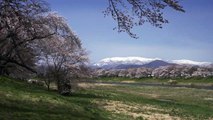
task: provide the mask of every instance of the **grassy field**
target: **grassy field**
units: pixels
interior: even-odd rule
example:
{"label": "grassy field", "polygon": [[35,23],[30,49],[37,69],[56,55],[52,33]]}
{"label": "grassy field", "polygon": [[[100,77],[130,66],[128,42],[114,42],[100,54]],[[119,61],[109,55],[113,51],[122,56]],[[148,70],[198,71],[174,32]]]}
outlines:
{"label": "grassy field", "polygon": [[119,86],[103,84],[80,83],[78,89],[70,96],[65,97],[60,95],[55,91],[47,91],[46,88],[28,84],[25,82],[15,80],[4,77],[0,77],[0,120],[54,120],[89,119],[105,120],[109,119],[114,120],[125,120],[136,119],[140,120],[147,119],[184,119],[198,119],[196,120],[206,119],[213,120],[213,90],[190,89],[188,88],[152,87],[148,87]]}
{"label": "grassy field", "polygon": [[[166,83],[170,80],[169,78],[167,79],[151,78],[133,78],[117,77],[103,77],[99,78],[94,79],[98,81],[111,82],[127,82],[125,81],[132,82],[130,81],[134,82],[147,83]],[[188,79],[180,78],[173,79],[171,80],[176,80],[178,83],[179,84],[187,85],[191,84],[200,85],[206,85],[213,86],[213,77],[207,77],[205,78],[186,78]]]}

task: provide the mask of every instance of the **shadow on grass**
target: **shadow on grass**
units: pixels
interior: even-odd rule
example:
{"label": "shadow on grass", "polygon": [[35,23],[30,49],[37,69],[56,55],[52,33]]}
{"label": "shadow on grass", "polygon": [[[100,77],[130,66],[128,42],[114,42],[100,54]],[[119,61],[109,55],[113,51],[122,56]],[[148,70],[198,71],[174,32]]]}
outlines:
{"label": "shadow on grass", "polygon": [[[36,102],[28,100],[24,100],[16,99],[14,100],[6,98],[1,98],[0,107],[0,115],[1,113],[0,119],[3,120],[9,118],[7,119],[19,120],[28,119],[32,120],[47,119],[52,119],[50,120],[59,119],[67,120],[74,119],[107,119],[105,115],[104,111],[100,112],[101,110],[95,107],[95,105],[91,104],[89,100],[83,99],[76,99],[74,98],[73,100],[68,98],[67,102],[60,104],[49,103],[45,101],[36,101]],[[82,95],[78,94],[76,94],[80,96]],[[61,97],[64,98],[66,97]],[[61,98],[60,99],[63,101]]]}

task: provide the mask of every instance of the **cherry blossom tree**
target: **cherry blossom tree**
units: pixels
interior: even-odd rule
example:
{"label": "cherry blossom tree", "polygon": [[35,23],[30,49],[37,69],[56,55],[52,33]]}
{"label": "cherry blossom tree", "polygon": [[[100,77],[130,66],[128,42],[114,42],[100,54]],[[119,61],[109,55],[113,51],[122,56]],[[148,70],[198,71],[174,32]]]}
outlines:
{"label": "cherry blossom tree", "polygon": [[47,38],[40,40],[37,41],[37,49],[40,53],[40,62],[45,65],[48,70],[47,71],[52,74],[53,78],[56,83],[60,94],[69,94],[71,88],[70,87],[70,80],[71,80],[76,76],[81,76],[81,74],[86,70],[81,66],[86,66],[85,64],[87,63],[88,59],[86,51],[82,47],[80,39],[72,32],[70,28],[67,24],[63,17],[59,16],[55,13],[51,13],[47,15],[47,19],[49,19],[49,23],[52,28],[50,29],[55,29],[56,33],[59,33],[51,36]]}
{"label": "cherry blossom tree", "polygon": [[45,2],[38,0],[1,0],[0,3],[0,59],[0,75],[5,74],[9,74],[13,73],[17,75],[20,73],[25,73],[28,71],[35,73],[35,69],[33,69],[37,60],[36,57],[36,52],[33,47],[34,46],[33,41],[40,39],[42,39],[52,35],[55,34],[55,30],[50,30],[48,26],[48,22],[45,16],[45,14],[49,12],[49,9]]}
{"label": "cherry blossom tree", "polygon": [[108,0],[108,6],[104,13],[107,16],[112,16],[112,17],[117,23],[117,27],[113,28],[118,30],[118,32],[126,32],[130,36],[133,38],[138,38],[136,34],[135,34],[130,30],[136,26],[141,26],[145,23],[149,23],[154,26],[160,28],[162,28],[162,24],[167,23],[168,23],[168,20],[163,17],[163,10],[167,7],[169,7],[177,11],[184,12],[185,12],[183,8],[179,3],[179,0]]}

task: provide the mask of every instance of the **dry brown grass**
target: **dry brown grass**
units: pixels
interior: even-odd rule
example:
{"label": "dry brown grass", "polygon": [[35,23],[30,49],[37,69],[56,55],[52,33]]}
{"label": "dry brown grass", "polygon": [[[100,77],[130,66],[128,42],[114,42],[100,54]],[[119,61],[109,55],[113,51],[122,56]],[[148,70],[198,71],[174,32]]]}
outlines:
{"label": "dry brown grass", "polygon": [[121,83],[137,83],[135,81],[131,80],[124,80],[126,81],[121,81]]}
{"label": "dry brown grass", "polygon": [[130,116],[135,119],[141,117],[144,119],[153,120],[180,120],[180,118],[175,116],[171,116],[168,114],[163,114],[166,110],[161,109],[154,106],[149,105],[144,105],[144,106],[137,104],[124,103],[119,101],[115,101],[110,100],[106,101],[93,101],[94,103],[108,111],[109,111],[116,114],[122,114]]}
{"label": "dry brown grass", "polygon": [[80,89],[92,89],[99,86],[99,87],[102,86],[117,86],[112,84],[98,83],[92,83],[80,82],[82,83],[77,83],[77,87]]}

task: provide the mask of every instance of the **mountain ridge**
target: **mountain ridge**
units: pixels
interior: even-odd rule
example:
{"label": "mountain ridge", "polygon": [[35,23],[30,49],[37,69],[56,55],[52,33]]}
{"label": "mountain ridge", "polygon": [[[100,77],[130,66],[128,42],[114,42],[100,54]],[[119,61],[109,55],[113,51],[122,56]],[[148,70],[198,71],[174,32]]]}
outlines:
{"label": "mountain ridge", "polygon": [[177,60],[173,60],[169,61],[167,60],[163,60],[159,58],[153,58],[135,57],[112,57],[110,58],[105,58],[94,64],[92,66],[96,68],[113,69],[120,69],[137,68],[142,67],[153,68],[157,68],[162,66],[175,65],[175,64],[180,65],[184,65],[201,66],[207,66],[213,64],[209,62],[201,62],[190,60],[185,59]]}

